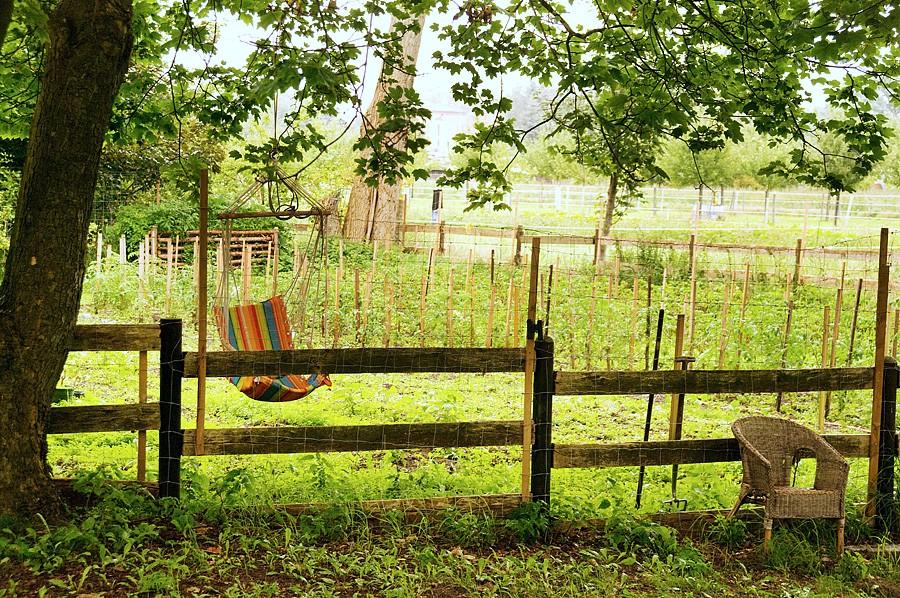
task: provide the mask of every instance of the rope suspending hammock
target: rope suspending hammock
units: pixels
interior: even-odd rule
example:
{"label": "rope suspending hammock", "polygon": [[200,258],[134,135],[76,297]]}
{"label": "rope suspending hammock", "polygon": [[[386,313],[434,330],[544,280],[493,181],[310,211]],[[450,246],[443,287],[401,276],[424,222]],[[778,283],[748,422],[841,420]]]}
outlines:
{"label": "rope suspending hammock", "polygon": [[[215,320],[223,350],[238,351],[290,350],[294,348],[293,333],[284,296],[277,292],[277,264],[275,270],[272,297],[264,301],[230,306],[231,271],[231,233],[233,220],[240,218],[275,217],[283,220],[313,218],[314,222],[300,265],[296,268],[286,296],[298,298],[300,330],[304,328],[305,308],[314,268],[321,277],[321,270],[317,267],[325,253],[324,218],[329,212],[307,192],[276,165],[269,176],[259,176],[218,218],[225,221],[222,252],[223,266],[217,288],[214,308]],[[253,400],[269,402],[285,402],[303,398],[320,386],[331,387],[331,380],[326,372],[316,372],[307,376],[291,375],[280,377],[256,376],[232,377],[231,382],[243,393]],[[258,194],[262,193],[270,211],[239,211]],[[281,194],[281,185],[287,189],[287,194]],[[301,202],[307,205],[301,211]]]}

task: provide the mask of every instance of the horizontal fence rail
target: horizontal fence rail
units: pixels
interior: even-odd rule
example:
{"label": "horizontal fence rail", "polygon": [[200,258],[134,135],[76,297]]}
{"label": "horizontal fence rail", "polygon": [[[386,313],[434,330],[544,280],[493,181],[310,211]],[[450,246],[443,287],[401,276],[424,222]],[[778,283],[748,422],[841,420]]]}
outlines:
{"label": "horizontal fence rail", "polygon": [[55,407],[50,409],[46,427],[47,434],[155,430],[159,428],[159,403],[140,403],[139,404],[75,406]]}
{"label": "horizontal fence rail", "polygon": [[[211,352],[206,355],[206,375],[212,377],[243,376],[280,376],[290,374],[304,374],[320,371],[333,374],[391,373],[481,373],[524,372],[524,349],[482,348],[358,348],[360,349]],[[184,359],[184,377],[198,377],[198,352],[187,352]]]}
{"label": "horizontal fence rail", "polygon": [[[522,421],[485,421],[480,422],[424,423],[346,426],[305,426],[211,429],[204,430],[204,456],[217,455],[349,452],[522,445]],[[184,456],[195,456],[195,430],[185,430],[184,443]]]}
{"label": "horizontal fence rail", "polygon": [[738,393],[743,394],[794,392],[857,390],[873,388],[874,368],[830,368],[783,370],[674,370],[638,371],[556,372],[555,395],[617,395],[683,393],[688,394]]}
{"label": "horizontal fence rail", "polygon": [[76,325],[70,351],[158,351],[160,347],[160,330],[158,325],[107,324],[99,325]]}
{"label": "horizontal fence rail", "polygon": [[[740,450],[737,440],[733,438],[657,441],[595,444],[586,445],[574,444],[555,445],[553,455],[553,468],[595,468],[649,466],[659,466],[681,464],[715,463],[740,461]],[[850,458],[865,458],[869,456],[869,435],[823,435],[825,439],[844,456]]]}

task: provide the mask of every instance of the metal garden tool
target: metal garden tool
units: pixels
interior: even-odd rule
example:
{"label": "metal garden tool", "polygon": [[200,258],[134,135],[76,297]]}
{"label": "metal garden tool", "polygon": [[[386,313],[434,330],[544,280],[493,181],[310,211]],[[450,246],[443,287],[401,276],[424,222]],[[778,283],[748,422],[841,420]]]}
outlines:
{"label": "metal garden tool", "polygon": [[[662,332],[663,328],[664,314],[665,309],[659,309],[652,366],[653,371],[658,371]],[[649,393],[648,398],[643,438],[644,443],[649,440],[654,399],[655,394]],[[645,465],[640,465],[636,496],[636,509],[640,509],[645,472]]]}
{"label": "metal garden tool", "polygon": [[[685,393],[674,394],[670,414],[669,440],[680,440],[682,436],[682,430],[683,422]],[[678,499],[677,490],[678,470],[679,466],[677,463],[672,465],[671,499],[663,502],[663,508],[674,511],[678,510],[682,511],[686,511],[687,507],[687,499]],[[685,371],[689,369],[691,363],[695,362],[696,358],[688,356],[679,356],[675,358],[676,367],[681,370]]]}

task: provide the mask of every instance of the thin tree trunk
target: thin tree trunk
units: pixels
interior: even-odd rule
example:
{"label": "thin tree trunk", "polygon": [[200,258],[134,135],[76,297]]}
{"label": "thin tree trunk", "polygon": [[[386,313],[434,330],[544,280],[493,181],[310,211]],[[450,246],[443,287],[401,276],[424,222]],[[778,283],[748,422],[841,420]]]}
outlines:
{"label": "thin tree trunk", "polygon": [[[354,181],[350,195],[343,225],[343,233],[346,238],[356,240],[377,240],[390,243],[399,240],[398,203],[401,198],[401,180],[392,185],[380,180],[376,191],[366,183],[365,177],[357,176]],[[413,86],[415,65],[417,61],[425,19],[425,14],[418,16],[417,27],[411,29],[405,33],[402,39],[402,47],[405,63],[402,68],[395,68],[389,77],[385,76],[383,67],[372,101],[366,113],[359,136],[366,137],[368,129],[379,126],[378,105],[384,100],[391,88],[409,89]],[[398,150],[406,147],[406,134],[401,132],[400,137],[393,140],[392,146]],[[395,28],[396,22],[392,20],[391,29]]]}
{"label": "thin tree trunk", "polygon": [[126,71],[132,43],[130,0],[62,0],[49,19],[49,42],[41,90],[34,113],[3,282],[0,286],[0,483],[0,514],[26,514],[55,503],[46,456],[45,423],[52,391],[63,368],[78,312],[85,269],[85,248],[101,150],[110,119],[113,102]]}
{"label": "thin tree trunk", "polygon": [[[613,223],[617,199],[618,181],[618,173],[614,171],[610,176],[604,213],[604,216],[601,227],[601,236],[605,238],[609,236]],[[599,249],[599,260],[605,260],[606,250],[605,243],[601,243]]]}
{"label": "thin tree trunk", "polygon": [[834,227],[838,226],[839,212],[840,200],[841,192],[837,191],[835,194],[834,222]]}

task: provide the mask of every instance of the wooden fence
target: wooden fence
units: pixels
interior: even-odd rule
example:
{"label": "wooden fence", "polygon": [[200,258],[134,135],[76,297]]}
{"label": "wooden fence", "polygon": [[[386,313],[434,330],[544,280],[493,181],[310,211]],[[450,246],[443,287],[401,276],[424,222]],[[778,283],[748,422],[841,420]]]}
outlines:
{"label": "wooden fence", "polygon": [[140,325],[77,325],[69,351],[112,351],[139,352],[138,373],[138,403],[107,405],[52,407],[49,413],[46,428],[47,434],[60,434],[121,431],[138,431],[137,462],[137,479],[142,482],[146,481],[146,430],[159,429],[159,403],[148,403],[148,353],[160,350],[160,328],[156,325]]}
{"label": "wooden fence", "polygon": [[[141,391],[138,404],[52,408],[49,416],[48,434],[137,430],[144,440],[139,446],[139,478],[143,480],[147,429],[160,429],[159,495],[179,497],[181,457],[429,449],[443,447],[530,446],[522,467],[530,470],[529,486],[524,494],[381,501],[367,501],[364,506],[376,510],[390,508],[425,510],[448,507],[482,509],[504,514],[523,501],[533,500],[550,505],[552,469],[651,466],[739,461],[741,452],[734,438],[553,445],[553,396],[592,395],[640,395],[670,393],[776,393],[873,389],[875,378],[874,368],[840,368],[832,369],[624,372],[555,372],[552,339],[538,337],[533,347],[535,360],[531,409],[522,420],[384,424],[349,426],[294,426],[183,430],[181,420],[181,379],[199,376],[197,352],[182,352],[182,321],[164,319],[159,326],[78,326],[71,350],[139,351],[141,355]],[[212,376],[251,375],[279,375],[324,369],[332,373],[478,373],[527,371],[525,349],[397,348],[207,353],[207,373]],[[889,526],[890,502],[894,487],[893,467],[897,452],[895,409],[899,367],[890,359],[884,367],[881,400],[882,423],[873,445],[872,435],[825,435],[826,439],[847,458],[877,458],[877,521]],[[160,402],[146,403],[146,353],[160,350]],[[312,505],[289,505],[288,510],[301,513]]]}

